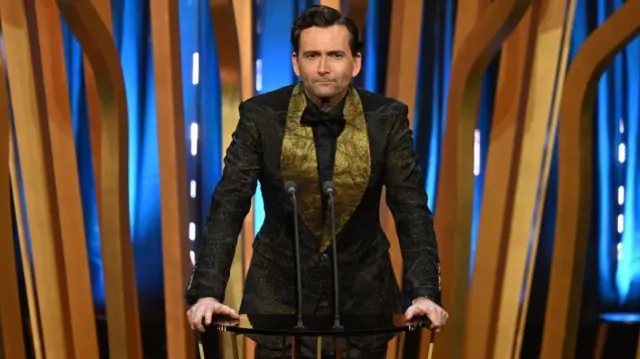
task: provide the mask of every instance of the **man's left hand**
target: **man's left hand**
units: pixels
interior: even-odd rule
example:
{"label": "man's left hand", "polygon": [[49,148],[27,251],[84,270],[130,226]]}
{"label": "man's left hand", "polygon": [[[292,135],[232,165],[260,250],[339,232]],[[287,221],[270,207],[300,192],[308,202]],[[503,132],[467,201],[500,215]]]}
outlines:
{"label": "man's left hand", "polygon": [[413,317],[420,316],[426,316],[431,321],[431,325],[430,329],[439,332],[444,326],[448,317],[448,313],[434,302],[427,298],[418,298],[413,300],[412,305],[407,310],[405,314],[407,320],[411,320]]}

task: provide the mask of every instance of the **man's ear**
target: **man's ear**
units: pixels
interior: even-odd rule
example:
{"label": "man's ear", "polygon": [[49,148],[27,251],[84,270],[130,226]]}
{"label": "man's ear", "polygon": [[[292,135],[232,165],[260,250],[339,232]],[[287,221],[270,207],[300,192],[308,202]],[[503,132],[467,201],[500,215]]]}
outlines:
{"label": "man's ear", "polygon": [[361,61],[362,61],[362,57],[360,52],[357,52],[354,56],[354,66],[352,76],[354,78],[360,73],[362,64]]}
{"label": "man's ear", "polygon": [[294,73],[299,77],[300,75],[300,73],[298,61],[298,56],[296,52],[294,51],[291,56],[292,61],[292,65]]}

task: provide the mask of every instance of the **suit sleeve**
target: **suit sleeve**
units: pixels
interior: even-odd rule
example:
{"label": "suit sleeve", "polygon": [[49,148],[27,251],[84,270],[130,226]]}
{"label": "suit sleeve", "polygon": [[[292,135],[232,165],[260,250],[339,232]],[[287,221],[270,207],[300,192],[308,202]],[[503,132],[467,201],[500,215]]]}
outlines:
{"label": "suit sleeve", "polygon": [[409,126],[407,106],[396,102],[393,121],[388,134],[388,141],[386,155],[386,166],[385,179],[387,204],[394,218],[403,260],[403,274],[404,281],[403,290],[407,298],[412,300],[419,297],[427,297],[440,304],[441,300],[440,265],[432,215],[427,203],[427,195],[424,188],[424,178],[413,147],[412,132]]}
{"label": "suit sleeve", "polygon": [[210,208],[206,218],[203,240],[203,244],[199,252],[187,287],[186,296],[187,303],[192,306],[199,298],[210,297],[223,301],[238,238],[241,231],[243,222],[251,206],[251,199],[255,192],[259,172],[260,154],[261,148],[259,134],[253,118],[256,112],[243,103],[239,106],[240,119],[225,156],[223,174],[215,189],[210,202]]}

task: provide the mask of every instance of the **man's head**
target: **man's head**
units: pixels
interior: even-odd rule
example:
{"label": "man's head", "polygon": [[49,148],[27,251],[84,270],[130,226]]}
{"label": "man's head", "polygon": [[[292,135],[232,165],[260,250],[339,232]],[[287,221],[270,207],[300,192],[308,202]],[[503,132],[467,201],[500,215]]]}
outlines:
{"label": "man's head", "polygon": [[346,92],[353,77],[357,76],[361,68],[361,56],[359,52],[359,41],[358,30],[353,21],[336,10],[325,6],[312,6],[296,18],[293,24],[291,34],[291,42],[294,49],[292,56],[294,72],[300,77],[306,93],[313,100],[334,105]]}

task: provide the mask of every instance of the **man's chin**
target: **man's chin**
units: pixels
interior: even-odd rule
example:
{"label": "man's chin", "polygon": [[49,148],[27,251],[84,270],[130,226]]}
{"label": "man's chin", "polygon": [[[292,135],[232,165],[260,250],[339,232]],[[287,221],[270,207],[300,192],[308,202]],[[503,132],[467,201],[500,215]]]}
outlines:
{"label": "man's chin", "polygon": [[329,99],[333,98],[336,94],[336,92],[332,90],[316,90],[315,92],[314,90],[314,95],[318,98],[322,100],[325,99]]}

